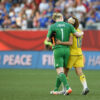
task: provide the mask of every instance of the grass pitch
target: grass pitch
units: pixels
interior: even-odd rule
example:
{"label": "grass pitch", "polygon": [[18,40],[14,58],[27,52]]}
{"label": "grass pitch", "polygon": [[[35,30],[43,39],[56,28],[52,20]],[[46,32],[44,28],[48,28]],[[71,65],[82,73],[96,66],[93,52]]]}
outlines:
{"label": "grass pitch", "polygon": [[49,92],[54,89],[55,84],[56,74],[55,70],[43,70],[37,69],[39,70],[29,69],[0,69],[0,100],[100,100],[100,70],[94,70],[96,71],[91,70],[87,70],[83,72],[85,73],[87,80],[90,91],[90,93],[89,94],[85,96],[81,95],[82,87],[81,83],[80,83],[79,79],[76,75],[73,69],[69,73],[69,80],[68,80],[70,85],[73,90],[72,94],[68,96],[61,95],[55,96],[57,95],[50,95]]}

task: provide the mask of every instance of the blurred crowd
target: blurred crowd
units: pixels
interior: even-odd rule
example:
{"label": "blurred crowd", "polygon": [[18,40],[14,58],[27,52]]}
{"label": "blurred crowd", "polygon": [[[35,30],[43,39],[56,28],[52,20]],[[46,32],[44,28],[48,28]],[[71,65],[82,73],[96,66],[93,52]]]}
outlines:
{"label": "blurred crowd", "polygon": [[71,16],[75,16],[79,19],[80,23],[80,27],[85,28],[90,25],[97,23],[100,23],[100,0],[0,0],[0,28],[8,28],[13,29],[20,28],[18,29],[42,28],[48,28],[53,22],[52,18],[52,14],[55,12],[59,12],[63,13],[65,21]]}

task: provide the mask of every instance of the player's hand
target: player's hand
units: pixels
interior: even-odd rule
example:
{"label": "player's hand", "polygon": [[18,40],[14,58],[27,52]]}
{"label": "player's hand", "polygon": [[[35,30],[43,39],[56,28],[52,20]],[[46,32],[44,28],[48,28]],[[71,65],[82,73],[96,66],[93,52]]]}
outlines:
{"label": "player's hand", "polygon": [[56,40],[56,44],[61,44],[61,41],[60,40]]}

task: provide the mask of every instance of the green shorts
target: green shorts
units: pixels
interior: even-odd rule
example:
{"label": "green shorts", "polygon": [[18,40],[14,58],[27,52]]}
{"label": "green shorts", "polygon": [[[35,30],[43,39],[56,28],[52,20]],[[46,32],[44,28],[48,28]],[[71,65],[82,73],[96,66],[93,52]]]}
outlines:
{"label": "green shorts", "polygon": [[53,54],[54,52],[54,64],[55,68],[62,67],[66,67],[67,65],[70,54],[70,50],[71,49],[67,48],[63,47],[65,48],[58,48],[54,49]]}

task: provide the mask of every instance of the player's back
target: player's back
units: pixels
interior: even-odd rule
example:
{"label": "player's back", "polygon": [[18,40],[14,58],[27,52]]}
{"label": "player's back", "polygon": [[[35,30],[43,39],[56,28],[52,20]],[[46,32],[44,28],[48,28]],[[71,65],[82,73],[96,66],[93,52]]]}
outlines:
{"label": "player's back", "polygon": [[70,28],[70,24],[63,22],[56,22],[56,23],[52,25],[53,32],[54,30],[56,33],[56,37],[55,38],[59,40],[64,42],[65,41],[69,41],[69,37],[71,32]]}

